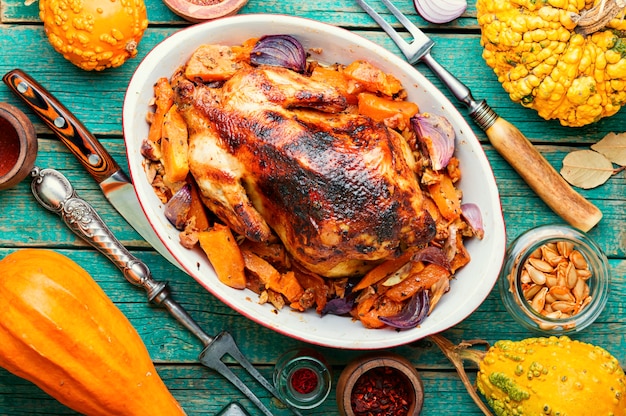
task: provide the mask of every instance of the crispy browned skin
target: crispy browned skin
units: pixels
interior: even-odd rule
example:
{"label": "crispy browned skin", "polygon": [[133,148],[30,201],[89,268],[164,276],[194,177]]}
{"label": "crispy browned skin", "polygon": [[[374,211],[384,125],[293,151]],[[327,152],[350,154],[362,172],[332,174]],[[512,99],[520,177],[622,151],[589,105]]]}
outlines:
{"label": "crispy browned skin", "polygon": [[190,168],[203,194],[205,202],[224,222],[249,239],[260,241],[268,239],[273,229],[296,260],[312,271],[329,277],[344,276],[364,272],[376,261],[396,253],[401,245],[426,244],[434,235],[434,223],[422,206],[423,197],[410,165],[415,163],[404,139],[367,117],[345,112],[346,100],[335,88],[314,82],[304,76],[282,68],[261,67],[241,70],[221,88],[216,89],[182,79],[176,83],[176,101],[190,129]]}

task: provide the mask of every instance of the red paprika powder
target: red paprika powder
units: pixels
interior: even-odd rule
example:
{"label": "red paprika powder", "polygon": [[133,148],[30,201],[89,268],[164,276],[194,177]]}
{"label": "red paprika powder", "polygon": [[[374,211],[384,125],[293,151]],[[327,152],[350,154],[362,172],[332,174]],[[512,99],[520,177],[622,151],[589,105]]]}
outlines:
{"label": "red paprika powder", "polygon": [[18,160],[20,148],[18,135],[14,128],[8,121],[3,118],[0,118],[0,176],[4,176],[14,167]]}
{"label": "red paprika powder", "polygon": [[290,381],[292,388],[297,392],[304,395],[309,394],[314,391],[317,387],[318,383],[318,377],[316,373],[309,368],[300,368],[294,372],[291,376]]}
{"label": "red paprika powder", "polygon": [[353,412],[357,416],[407,416],[412,402],[411,388],[410,383],[406,376],[396,369],[392,367],[377,367],[366,372],[357,380],[351,393],[351,404]]}

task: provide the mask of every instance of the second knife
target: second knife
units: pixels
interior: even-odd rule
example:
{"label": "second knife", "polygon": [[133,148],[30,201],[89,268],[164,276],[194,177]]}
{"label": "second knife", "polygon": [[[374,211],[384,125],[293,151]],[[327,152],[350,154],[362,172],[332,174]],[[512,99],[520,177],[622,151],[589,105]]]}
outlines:
{"label": "second knife", "polygon": [[130,179],[93,134],[65,107],[48,91],[25,72],[19,69],[15,69],[3,75],[3,82],[35,112],[69,149],[88,172],[97,182],[105,196],[113,206],[134,229],[153,247],[165,258],[177,267],[182,268],[157,236],[144,214]]}

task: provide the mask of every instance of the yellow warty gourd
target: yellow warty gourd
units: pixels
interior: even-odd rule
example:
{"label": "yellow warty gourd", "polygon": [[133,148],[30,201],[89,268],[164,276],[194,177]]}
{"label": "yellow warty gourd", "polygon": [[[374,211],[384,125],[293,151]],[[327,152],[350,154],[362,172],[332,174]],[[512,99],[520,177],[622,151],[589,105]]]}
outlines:
{"label": "yellow warty gourd", "polygon": [[562,125],[576,127],[587,125],[614,114],[626,103],[626,22],[623,11],[614,0],[477,0],[477,17],[481,32],[481,42],[484,60],[494,71],[503,87],[513,101],[536,110],[541,117],[547,120],[558,119]]}
{"label": "yellow warty gourd", "polygon": [[54,49],[71,62],[82,69],[89,71],[93,70],[97,71],[120,66],[128,59],[137,55],[137,47],[148,24],[146,8],[143,0],[39,0],[40,18],[43,22],[45,32]]}
{"label": "yellow warty gourd", "polygon": [[454,364],[469,392],[486,415],[491,414],[473,388],[463,368],[462,361],[466,359],[479,365],[479,370],[476,379],[477,389],[497,416],[626,416],[626,376],[617,359],[603,348],[571,339],[567,336],[530,338],[519,341],[499,341],[486,351],[468,348],[467,343],[456,346],[439,334],[430,337]]}

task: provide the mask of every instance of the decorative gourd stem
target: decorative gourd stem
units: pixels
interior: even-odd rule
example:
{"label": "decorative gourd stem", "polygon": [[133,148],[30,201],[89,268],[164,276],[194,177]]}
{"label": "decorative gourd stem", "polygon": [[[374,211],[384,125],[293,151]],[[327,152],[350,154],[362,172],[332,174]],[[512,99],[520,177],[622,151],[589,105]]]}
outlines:
{"label": "decorative gourd stem", "polygon": [[463,360],[468,360],[476,364],[480,364],[485,356],[486,352],[481,350],[473,349],[468,348],[477,344],[486,344],[486,342],[481,340],[471,341],[465,341],[457,346],[444,337],[438,334],[428,336],[441,350],[447,358],[451,361],[468,392],[476,404],[483,412],[485,416],[491,416],[493,415],[485,403],[483,402],[473,386],[463,366]]}
{"label": "decorative gourd stem", "polygon": [[605,27],[610,21],[626,10],[626,0],[602,0],[592,8],[588,10],[572,16],[572,20],[577,24],[575,32],[584,35],[595,33]]}

